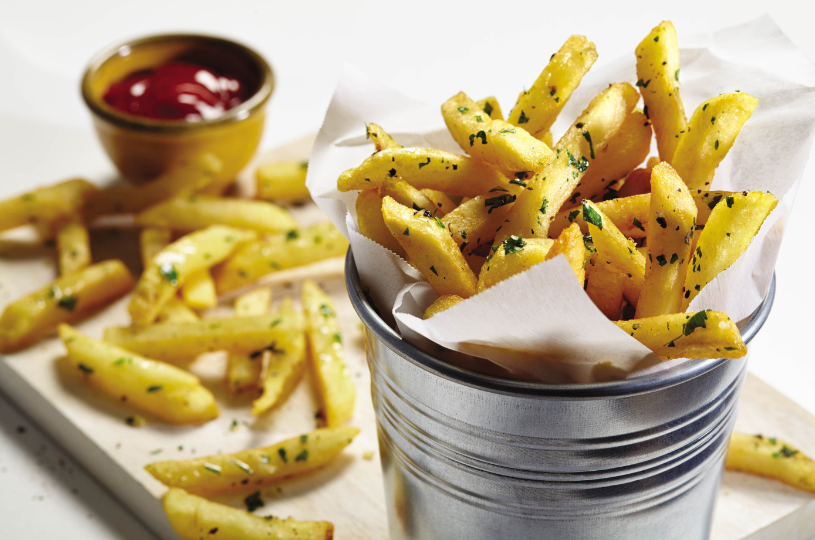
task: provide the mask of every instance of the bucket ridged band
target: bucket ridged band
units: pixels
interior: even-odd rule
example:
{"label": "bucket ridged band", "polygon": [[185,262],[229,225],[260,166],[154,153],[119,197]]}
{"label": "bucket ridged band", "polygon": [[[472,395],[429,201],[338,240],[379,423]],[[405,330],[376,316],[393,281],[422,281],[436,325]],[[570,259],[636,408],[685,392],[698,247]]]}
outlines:
{"label": "bucket ridged band", "polygon": [[[658,374],[609,383],[553,385],[502,379],[456,367],[436,358],[404,340],[381,320],[364,292],[350,250],[346,262],[346,279],[351,300],[366,327],[366,339],[392,539],[588,539],[647,538],[700,540],[707,538],[727,442],[734,423],[739,392],[745,376],[746,358],[696,360]],[[746,343],[754,336],[769,315],[775,289],[775,280],[764,302],[740,328]]]}

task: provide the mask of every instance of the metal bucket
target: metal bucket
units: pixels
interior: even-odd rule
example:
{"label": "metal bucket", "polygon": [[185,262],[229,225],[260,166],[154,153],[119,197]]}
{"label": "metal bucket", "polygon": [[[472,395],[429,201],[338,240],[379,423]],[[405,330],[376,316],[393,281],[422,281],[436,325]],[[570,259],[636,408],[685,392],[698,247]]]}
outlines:
{"label": "metal bucket", "polygon": [[[747,356],[737,360],[713,359],[690,361],[675,369],[650,376],[608,383],[553,385],[501,379],[455,367],[405,341],[381,319],[365,295],[350,249],[346,261],[346,282],[351,301],[366,327],[366,350],[371,373],[391,540],[518,540],[621,539],[700,540],[708,538],[729,435],[733,427],[739,393],[746,373]],[[748,343],[765,322],[774,300],[775,278],[763,303],[741,328],[744,341]]]}

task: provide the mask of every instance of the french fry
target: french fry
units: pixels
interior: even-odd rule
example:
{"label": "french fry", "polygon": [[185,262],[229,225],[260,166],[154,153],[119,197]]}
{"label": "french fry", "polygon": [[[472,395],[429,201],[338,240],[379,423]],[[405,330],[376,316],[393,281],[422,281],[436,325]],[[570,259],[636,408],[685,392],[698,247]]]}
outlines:
{"label": "french fry", "polygon": [[343,357],[342,340],[337,322],[336,310],[330,298],[311,280],[306,280],[302,283],[301,302],[305,315],[312,374],[322,407],[322,416],[327,427],[337,427],[348,421],[353,416],[355,397],[355,387]]}
{"label": "french fry", "polygon": [[245,489],[277,482],[316,470],[331,462],[354,438],[359,432],[358,428],[350,427],[319,428],[311,432],[285,440],[270,446],[245,450],[232,454],[222,454],[187,460],[155,462],[144,467],[153,477],[168,487],[178,488],[197,493],[214,493]]}
{"label": "french fry", "polygon": [[697,211],[696,204],[683,181],[666,161],[656,166],[652,172],[652,179],[648,243],[648,254],[642,291],[636,307],[636,318],[640,319],[679,312],[684,291],[685,279],[691,256],[691,243],[695,230]]}
{"label": "french fry", "polygon": [[432,206],[437,207],[436,215],[442,217],[451,211],[453,211],[457,206],[446,194],[438,190],[422,189],[421,193],[428,198]]}
{"label": "french fry", "polygon": [[108,260],[88,267],[78,272],[63,276],[46,286],[8,305],[0,318],[0,353],[10,353],[22,349],[53,331],[61,323],[72,323],[82,319],[127,293],[133,286],[134,280],[126,266],[120,260]]}
{"label": "french fry", "polygon": [[651,172],[654,167],[661,162],[658,157],[653,156],[648,159],[645,167],[635,169],[628,174],[623,181],[623,185],[617,191],[617,196],[620,198],[628,197],[641,194],[650,193],[650,182]]}
{"label": "french fry", "polygon": [[423,315],[424,320],[428,319],[441,312],[462,302],[464,299],[455,295],[444,295],[436,299],[425,311]]}
{"label": "french fry", "polygon": [[184,302],[193,309],[200,310],[208,309],[217,305],[217,296],[214,283],[210,273],[207,269],[201,269],[190,274],[185,283],[181,289],[181,294]]}
{"label": "french fry", "polygon": [[[688,130],[687,122],[682,101],[679,94],[679,81],[680,65],[678,41],[674,27],[670,21],[664,21],[647,35],[636,48],[638,86],[643,97],[647,113],[652,122],[657,142],[660,159],[671,163],[678,145]],[[681,171],[680,176],[685,179]]]}
{"label": "french fry", "polygon": [[36,189],[16,197],[0,201],[0,232],[28,224],[41,225],[47,230],[51,223],[63,221],[76,216],[81,213],[86,203],[98,191],[96,187],[83,179],[71,179],[54,185]]}
{"label": "french fry", "polygon": [[442,221],[448,228],[454,240],[460,247],[465,256],[480,246],[491,244],[497,233],[503,225],[517,195],[510,193],[496,192],[494,197],[490,196],[477,196],[461,204],[453,211],[445,215]]}
{"label": "french fry", "polygon": [[504,120],[503,113],[497,100],[493,95],[476,102],[476,105],[488,115],[493,120]]}
{"label": "french fry", "polygon": [[213,395],[201,384],[197,377],[172,365],[142,357],[110,344],[87,337],[66,324],[60,324],[59,335],[68,351],[67,361],[72,369],[88,383],[116,399],[129,404],[140,410],[145,411],[169,423],[181,425],[206,423],[219,415]]}
{"label": "french fry", "polygon": [[758,104],[758,99],[748,93],[736,92],[720,95],[704,102],[694,112],[688,125],[688,133],[681,138],[671,163],[688,186],[693,189],[706,189],[710,187],[716,169],[732,147],[742,127]]}
{"label": "french fry", "polygon": [[558,52],[553,55],[548,64],[531,87],[520,95],[508,118],[509,123],[525,128],[533,137],[541,138],[550,128],[576,88],[598,57],[595,45],[584,37],[575,35],[568,38]]}
{"label": "french fry", "polygon": [[167,322],[171,323],[182,322],[195,322],[200,320],[197,314],[178,298],[173,296],[168,302],[159,314],[156,323],[162,323]]}
{"label": "french fry", "polygon": [[243,242],[254,240],[258,236],[255,232],[219,225],[212,225],[206,229],[189,234],[170,244],[154,257],[139,279],[128,307],[129,312],[136,325],[150,325],[165,305],[185,282],[198,271],[207,269],[226,258]]}
{"label": "french fry", "polygon": [[[500,120],[493,120],[472,100],[462,91],[442,104],[442,115],[451,134],[462,149],[474,158],[493,165],[513,176],[529,177],[554,160],[554,153],[546,145],[529,134],[525,129]],[[447,190],[442,191],[453,193]]]}
{"label": "french fry", "polygon": [[[651,195],[648,193],[629,197],[613,199],[596,203],[597,206],[626,237],[637,239],[647,237]],[[581,207],[576,207],[563,210],[557,214],[549,230],[551,236],[559,235],[564,229],[574,223],[578,224],[583,234],[588,234],[588,228],[582,214]]]}
{"label": "french fry", "polygon": [[584,200],[582,210],[584,219],[587,223],[597,254],[596,265],[606,265],[610,269],[625,275],[624,294],[632,305],[637,305],[644,281],[645,265],[645,258],[636,248],[634,242],[624,236],[604,213],[592,201]]}
{"label": "french fry", "polygon": [[248,284],[267,274],[280,270],[308,264],[331,257],[344,255],[348,248],[349,243],[331,222],[324,222],[302,229],[296,229],[247,244],[237,249],[234,255],[212,270],[217,290],[220,294]]}
{"label": "french fry", "polygon": [[273,233],[284,232],[297,227],[296,222],[287,210],[270,202],[194,195],[193,196],[176,198],[161,202],[137,214],[135,218],[136,225],[142,227],[165,228],[177,231],[188,232],[205,228],[211,225],[220,224],[242,229],[253,230],[263,233]]}
{"label": "french fry", "polygon": [[163,200],[199,192],[212,184],[221,170],[221,162],[212,154],[207,153],[197,157],[189,162],[180,165],[146,184],[139,186],[117,186],[101,190],[88,202],[86,214],[89,221],[101,216],[119,214],[135,214]]}
{"label": "french fry", "polygon": [[379,191],[382,197],[387,196],[391,197],[402,205],[415,209],[420,208],[428,210],[432,215],[436,216],[443,217],[444,213],[441,208],[432,201],[421,191],[401,180],[395,178],[384,181]]}
{"label": "french fry", "polygon": [[391,233],[385,224],[384,218],[382,214],[382,198],[376,190],[366,190],[360,192],[356,200],[357,223],[361,234],[388,249],[403,258],[407,258],[404,250]]}
{"label": "french fry", "polygon": [[289,200],[308,199],[310,195],[305,183],[308,167],[308,162],[283,161],[279,162],[264,164],[258,167],[255,177],[256,183],[255,198],[269,200]]}
{"label": "french fry", "polygon": [[171,243],[172,239],[172,234],[170,230],[164,229],[145,228],[140,231],[139,240],[142,264],[144,268],[147,268],[155,256],[162,251],[165,247]]}
{"label": "french fry", "polygon": [[746,347],[735,324],[726,314],[710,310],[693,313],[681,313],[624,321],[616,321],[617,325],[652,351],[663,360],[678,358],[739,358],[745,355],[747,351]]}
{"label": "french fry", "polygon": [[234,302],[234,311],[236,317],[245,317],[265,314],[270,308],[272,297],[272,289],[268,287],[259,287],[237,297]]}
{"label": "french fry", "polygon": [[373,123],[366,124],[366,137],[374,143],[376,152],[378,152],[386,149],[403,148],[380,126]]}
{"label": "french fry", "polygon": [[624,288],[626,277],[622,274],[609,269],[607,265],[600,264],[591,267],[588,273],[588,282],[586,288],[586,293],[600,311],[611,320],[619,320],[622,315],[622,307]]}
{"label": "french fry", "polygon": [[144,356],[160,360],[179,363],[188,362],[204,353],[223,350],[233,353],[251,353],[267,349],[271,345],[284,339],[287,334],[297,329],[299,324],[296,318],[275,314],[266,314],[261,316],[247,317],[212,318],[194,322],[163,323],[142,328],[134,327],[110,327],[105,329],[104,336],[105,341]]}
{"label": "french fry", "polygon": [[[233,353],[228,356],[226,379],[227,387],[234,396],[258,386],[260,379],[265,358],[269,354],[269,350],[250,353]],[[259,288],[238,297],[235,301],[234,308],[235,317],[246,317],[262,315],[268,312],[271,301],[271,288]],[[273,345],[272,350],[278,350]]]}
{"label": "french fry", "polygon": [[385,223],[392,234],[407,253],[408,260],[422,272],[438,295],[455,294],[464,298],[472,296],[476,291],[477,278],[471,270],[445,225],[438,217],[429,217],[429,211],[426,216],[423,211],[415,211],[397,202],[389,197],[384,197],[382,207]]}
{"label": "french fry", "polygon": [[217,535],[218,540],[255,540],[284,539],[311,540],[332,540],[334,527],[330,522],[297,521],[290,518],[262,517],[246,511],[221,504],[187,493],[183,489],[171,488],[164,496],[164,508],[172,528],[182,540],[196,540]]}
{"label": "french fry", "polygon": [[500,243],[487,258],[478,276],[477,291],[481,292],[512,276],[527,270],[534,265],[544,261],[555,241],[548,239],[531,238],[525,239],[516,236],[512,236]]}
{"label": "french fry", "polygon": [[379,189],[386,180],[397,177],[418,189],[434,189],[450,194],[471,197],[484,193],[497,186],[506,186],[510,180],[496,169],[478,162],[472,158],[438,150],[423,148],[398,148],[382,150],[369,157],[357,167],[343,171],[338,180],[338,190],[344,192],[355,190]]}
{"label": "french fry", "polygon": [[66,223],[58,230],[56,240],[58,255],[58,263],[61,275],[67,275],[84,269],[91,264],[90,241],[88,230],[81,221],[74,219]]}
{"label": "french fry", "polygon": [[617,132],[636,105],[639,95],[633,87],[626,83],[611,85],[592,100],[587,108],[556,145],[557,157],[552,163],[525,184],[508,216],[509,221],[496,237],[496,241],[501,241],[511,235],[526,237],[547,237],[550,224],[561,207],[570,197],[585,171],[591,167],[591,162]]}
{"label": "french fry", "polygon": [[573,224],[562,232],[554,242],[551,248],[546,255],[545,260],[549,260],[563,253],[581,287],[585,285],[586,246],[584,239],[579,227],[577,224]]}
{"label": "french fry", "polygon": [[815,493],[815,462],[795,447],[774,437],[768,437],[760,435],[750,435],[733,431],[731,435],[725,465],[726,470],[737,471],[776,480],[798,489]]}
{"label": "french fry", "polygon": [[291,392],[301,380],[305,367],[305,352],[306,348],[305,323],[302,313],[295,309],[290,299],[286,298],[281,307],[280,313],[285,316],[296,318],[300,323],[299,328],[286,335],[284,339],[279,342],[269,352],[261,382],[262,395],[253,402],[252,415],[261,415],[283,401]]}
{"label": "french fry", "polygon": [[766,218],[777,205],[778,200],[770,193],[752,191],[726,196],[724,201],[716,204],[699,238],[687,271],[683,293],[682,310],[686,310],[690,303],[704,287],[721,272],[733,264],[747,248]]}

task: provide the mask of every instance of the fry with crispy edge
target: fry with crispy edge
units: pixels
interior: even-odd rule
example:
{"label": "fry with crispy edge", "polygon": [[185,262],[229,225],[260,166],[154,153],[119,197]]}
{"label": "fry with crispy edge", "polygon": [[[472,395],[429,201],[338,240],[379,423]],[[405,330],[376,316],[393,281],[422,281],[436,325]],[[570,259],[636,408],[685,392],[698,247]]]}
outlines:
{"label": "fry with crispy edge", "polygon": [[588,272],[588,282],[586,288],[586,292],[597,308],[611,320],[619,320],[622,315],[622,305],[624,290],[626,276],[610,269],[605,265],[601,264],[592,266]]}
{"label": "fry with crispy edge", "polygon": [[511,176],[522,177],[530,177],[551,162],[555,158],[551,149],[528,133],[525,129],[500,120],[493,120],[472,100],[463,91],[444,102],[441,108],[443,117],[452,137],[464,151],[476,159],[493,165]]}
{"label": "fry with crispy edge", "polygon": [[216,284],[217,292],[222,293],[247,285],[265,275],[276,271],[312,263],[331,257],[344,255],[348,248],[349,243],[331,222],[324,222],[302,229],[296,229],[243,245],[237,249],[233,255],[223,263],[213,269],[212,274]]}
{"label": "fry with crispy edge", "polygon": [[196,376],[172,365],[142,357],[110,344],[87,337],[66,324],[60,324],[59,335],[68,351],[65,361],[69,363],[72,370],[86,382],[100,389],[112,397],[149,413],[169,423],[181,425],[205,423],[217,417],[219,413],[212,393],[202,385]]}
{"label": "fry with crispy edge", "polygon": [[585,283],[585,271],[587,248],[582,234],[577,224],[573,224],[562,232],[554,242],[551,248],[544,259],[549,260],[561,254],[564,255],[576,278],[582,288]]}
{"label": "fry with crispy edge", "polygon": [[165,361],[178,362],[191,361],[202,353],[224,350],[233,353],[250,353],[265,349],[275,343],[284,340],[286,335],[299,327],[299,322],[293,317],[284,316],[280,314],[266,314],[261,316],[247,317],[212,318],[194,322],[164,323],[142,328],[134,327],[110,327],[105,329],[104,340],[141,355]]}
{"label": "fry with crispy edge", "polygon": [[213,307],[217,304],[217,297],[214,282],[208,269],[202,269],[190,274],[190,275],[181,289],[181,294],[184,302],[193,309],[202,310]]}
{"label": "fry with crispy edge", "polygon": [[139,239],[141,258],[143,266],[146,269],[155,256],[162,251],[165,247],[171,243],[172,239],[172,234],[170,230],[164,229],[145,228],[140,231]]}
{"label": "fry with crispy edge", "polygon": [[508,216],[509,221],[495,238],[498,243],[510,235],[547,238],[550,224],[563,204],[568,200],[585,171],[591,167],[592,156],[603,149],[633,110],[639,97],[635,89],[627,82],[611,85],[592,100],[588,107],[572,125],[556,146],[557,158],[533,178],[527,181]]}
{"label": "fry with crispy edge", "polygon": [[306,186],[306,178],[308,167],[308,162],[283,161],[260,165],[257,169],[255,175],[255,198],[267,200],[289,200],[306,199],[311,196]]}
{"label": "fry with crispy edge", "polygon": [[679,83],[680,63],[678,41],[674,27],[670,21],[664,21],[647,35],[636,48],[636,66],[638,80],[637,84],[643,97],[647,113],[654,128],[660,159],[664,161],[671,161],[678,145],[687,132],[688,127],[683,105],[679,92]]}
{"label": "fry with crispy edge", "polygon": [[690,303],[704,287],[721,272],[733,264],[747,248],[767,217],[777,205],[778,201],[772,194],[758,191],[750,191],[727,196],[715,206],[698,240],[686,275],[683,298],[682,310],[686,310]]}
{"label": "fry with crispy edge", "polygon": [[150,325],[166,304],[195,272],[207,269],[228,257],[240,243],[254,240],[257,236],[256,232],[219,225],[212,225],[206,229],[192,233],[183,237],[164,248],[147,266],[139,279],[128,308],[134,323],[138,325]]}
{"label": "fry with crispy edge", "polygon": [[488,115],[493,120],[504,120],[503,113],[497,100],[493,95],[476,102],[476,105]]}
{"label": "fry with crispy edge", "polygon": [[50,284],[8,305],[0,318],[0,352],[9,353],[22,349],[51,332],[61,323],[72,323],[82,319],[127,293],[133,287],[134,281],[130,272],[120,260],[109,260],[92,265],[78,272],[61,277]]}
{"label": "fry with crispy edge", "polygon": [[342,341],[337,320],[336,310],[330,298],[311,279],[302,282],[301,301],[305,315],[312,374],[322,406],[322,417],[327,427],[337,427],[348,421],[354,413],[355,387],[343,358]]}
{"label": "fry with crispy edge", "polygon": [[421,191],[401,180],[395,178],[384,181],[380,188],[379,192],[382,197],[389,196],[401,204],[410,208],[417,209],[419,208],[428,210],[434,216],[444,217],[445,212]]}
{"label": "fry with crispy edge", "polygon": [[94,185],[82,179],[71,179],[49,186],[36,189],[21,195],[0,201],[0,232],[28,224],[40,225],[48,229],[51,223],[57,222],[74,217],[81,212],[87,201],[93,197],[98,190]]}
{"label": "fry with crispy edge", "polygon": [[337,186],[340,191],[345,192],[355,190],[378,189],[388,179],[398,177],[418,189],[434,189],[450,194],[471,197],[484,193],[497,186],[506,186],[510,180],[496,169],[468,157],[430,148],[395,148],[380,151],[367,158],[357,167],[344,171],[338,179]]}
{"label": "fry with crispy edge", "polygon": [[400,204],[390,197],[384,197],[382,207],[384,221],[391,233],[407,253],[408,259],[426,278],[430,284],[439,295],[452,294],[467,298],[475,294],[477,280],[443,222],[437,217],[428,217],[423,210],[413,210]]}
{"label": "fry with crispy edge", "polygon": [[595,265],[605,265],[610,269],[625,275],[624,294],[632,305],[637,305],[644,281],[645,265],[645,257],[637,250],[634,242],[624,236],[604,213],[592,201],[584,200],[582,210],[584,219],[587,223],[597,254]]}
{"label": "fry with crispy edge", "polygon": [[752,114],[759,100],[748,93],[736,92],[719,95],[704,102],[695,110],[688,125],[688,133],[681,139],[671,163],[688,186],[693,189],[709,189],[716,169],[732,147],[742,127]]}
{"label": "fry with crispy edge", "polygon": [[333,538],[334,526],[331,522],[298,521],[290,518],[262,517],[246,511],[210,501],[176,488],[171,488],[164,496],[163,505],[171,526],[181,540],[199,540],[210,537],[220,540],[329,540]]}
{"label": "fry with crispy edge", "polygon": [[481,268],[478,278],[477,291],[481,292],[516,274],[526,271],[534,265],[543,262],[555,241],[548,239],[529,238],[525,239],[515,236],[510,236],[499,245],[494,246],[491,253]]}
{"label": "fry with crispy edge", "polygon": [[678,358],[740,358],[746,354],[747,349],[734,322],[725,313],[709,310],[692,313],[681,313],[624,321],[615,321],[618,326],[651,350],[663,360]]}
{"label": "fry with crispy edge", "polygon": [[462,302],[464,299],[455,295],[443,295],[436,299],[425,311],[423,315],[424,320],[428,319],[441,312]]}
{"label": "fry with crispy edge", "polygon": [[680,312],[687,270],[690,260],[697,213],[696,205],[683,181],[668,163],[662,162],[653,169],[652,173],[648,244],[648,257],[642,291],[636,307],[635,317],[639,319]]}
{"label": "fry with crispy edge", "polygon": [[798,489],[815,493],[815,462],[795,447],[776,438],[759,435],[750,435],[733,431],[731,435],[725,465],[726,470],[737,471],[776,480]]}
{"label": "fry with crispy edge", "polygon": [[366,126],[366,137],[374,143],[376,152],[377,152],[387,149],[402,148],[402,146],[395,141],[382,127],[374,123],[368,123]]}
{"label": "fry with crispy edge", "polygon": [[492,244],[497,232],[501,229],[519,191],[517,188],[506,192],[497,192],[486,195],[480,195],[460,204],[457,208],[443,217],[442,221],[448,228],[454,240],[459,246],[465,257],[481,246]]}
{"label": "fry with crispy edge", "polygon": [[618,189],[616,195],[620,198],[641,194],[650,193],[650,179],[652,168],[661,162],[658,157],[653,156],[649,158],[644,167],[638,168],[632,171],[624,178],[622,187]]}
{"label": "fry with crispy edge", "polygon": [[86,269],[91,263],[90,240],[87,227],[78,219],[72,219],[57,230],[56,242],[58,253],[58,265],[62,276]]}
{"label": "fry with crispy edge", "polygon": [[534,137],[541,138],[551,127],[576,88],[598,57],[595,45],[584,36],[574,35],[567,39],[559,51],[552,56],[548,64],[531,87],[520,95],[508,118],[508,123],[525,128]]}
{"label": "fry with crispy edge", "polygon": [[[251,353],[233,353],[228,356],[226,375],[227,388],[234,396],[258,386],[261,377],[263,365],[271,351],[265,350]],[[271,303],[272,293],[271,288],[258,288],[244,294],[235,299],[234,306],[234,316],[239,317],[246,317],[262,315],[268,312]],[[272,346],[271,350],[279,350],[277,346]]]}
{"label": "fry with crispy edge", "polygon": [[285,208],[266,201],[193,195],[188,197],[180,197],[161,202],[146,209],[135,217],[136,226],[144,227],[165,228],[177,231],[187,232],[205,228],[211,225],[220,224],[242,229],[253,230],[263,233],[274,233],[283,232],[296,228],[297,223]]}
{"label": "fry with crispy edge", "polygon": [[364,190],[359,193],[356,200],[357,223],[361,234],[366,237],[388,249],[403,258],[406,258],[406,253],[396,239],[390,232],[385,223],[382,213],[382,198],[376,190]]}

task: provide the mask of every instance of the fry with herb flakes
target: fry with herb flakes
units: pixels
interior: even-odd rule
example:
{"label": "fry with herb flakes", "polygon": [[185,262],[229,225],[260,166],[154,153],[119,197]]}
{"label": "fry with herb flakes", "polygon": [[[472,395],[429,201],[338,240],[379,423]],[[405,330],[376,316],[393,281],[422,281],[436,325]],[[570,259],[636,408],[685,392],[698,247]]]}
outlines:
{"label": "fry with herb flakes", "polygon": [[588,272],[588,282],[586,288],[586,293],[600,311],[611,320],[619,320],[622,315],[623,296],[626,276],[610,269],[604,264],[592,266]]}
{"label": "fry with herb flakes", "polygon": [[403,258],[407,258],[404,250],[386,226],[382,212],[382,198],[376,190],[366,190],[360,192],[356,200],[357,223],[361,234],[384,247]]}
{"label": "fry with herb flakes", "polygon": [[172,231],[165,229],[143,228],[140,232],[139,241],[142,264],[144,268],[147,268],[155,256],[163,250],[168,245],[172,242]]}
{"label": "fry with herb flakes", "polygon": [[585,282],[586,249],[586,243],[578,225],[572,224],[559,235],[546,255],[545,260],[549,260],[561,254],[564,255],[576,278],[582,288]]}
{"label": "fry with herb flakes", "polygon": [[726,197],[714,207],[703,230],[700,235],[687,271],[683,294],[682,310],[685,310],[702,289],[721,272],[733,264],[747,248],[767,217],[777,205],[778,201],[771,193],[752,191],[732,194]]}
{"label": "fry with herb flakes", "polygon": [[762,435],[750,435],[733,431],[731,435],[725,465],[726,469],[763,477],[778,481],[798,489],[815,493],[815,462],[795,447],[774,437],[766,437]]}
{"label": "fry with herb flakes", "polygon": [[476,102],[476,105],[483,111],[493,120],[504,120],[503,113],[497,100],[493,95]]}
{"label": "fry with herb flakes", "polygon": [[523,173],[528,178],[554,160],[554,154],[549,147],[529,134],[525,129],[500,120],[493,120],[471,99],[464,92],[460,92],[442,105],[442,115],[453,138],[463,150],[477,160],[489,163],[513,176]]}
{"label": "fry with herb flakes", "polygon": [[217,296],[213,279],[207,269],[202,269],[190,274],[181,290],[181,294],[185,303],[192,308],[198,310],[208,309],[217,305]]}
{"label": "fry with herb flakes", "polygon": [[90,239],[87,227],[78,219],[72,219],[57,230],[56,240],[58,255],[58,264],[61,275],[70,274],[84,269],[91,264]]}
{"label": "fry with herb flakes", "polygon": [[201,385],[197,377],[186,371],[165,363],[149,359],[104,342],[89,338],[66,324],[60,324],[59,335],[68,351],[65,361],[70,369],[82,377],[84,381],[98,388],[112,397],[149,413],[167,422],[178,425],[201,424],[216,418],[219,413],[212,393]]}
{"label": "fry with herb flakes", "polygon": [[[680,63],[678,41],[674,27],[670,21],[664,21],[647,35],[636,48],[637,85],[642,95],[648,115],[654,128],[660,160],[672,162],[678,145],[688,130],[688,126],[682,101],[679,95],[679,85]],[[680,171],[680,176],[685,177]]]}
{"label": "fry with herb flakes", "polygon": [[443,217],[442,221],[448,228],[453,239],[459,246],[465,257],[481,246],[492,244],[497,232],[500,231],[516,197],[516,192],[508,192],[498,191],[484,195],[480,195],[460,204],[457,208]]}
{"label": "fry with herb flakes", "polygon": [[285,161],[281,162],[269,163],[259,166],[255,173],[256,187],[255,198],[273,201],[278,200],[294,200],[307,199],[311,196],[305,184],[309,162],[300,162]]}
{"label": "fry with herb flakes", "polygon": [[[612,199],[595,203],[611,222],[627,237],[637,239],[647,237],[651,195],[649,193],[629,197]],[[563,210],[557,214],[549,230],[550,236],[557,236],[566,228],[575,222],[584,234],[588,234],[588,228],[583,216],[581,206]]]}
{"label": "fry with herb flakes", "polygon": [[159,314],[156,322],[161,323],[168,322],[172,323],[179,322],[195,322],[200,320],[197,314],[180,299],[176,297],[172,297]]}
{"label": "fry with herb flakes", "polygon": [[95,195],[98,190],[94,185],[82,179],[71,179],[49,186],[36,189],[21,195],[0,201],[0,232],[29,224],[43,226],[45,231],[49,231],[50,224],[72,218],[80,214],[88,201]]}
{"label": "fry with herb flakes", "polygon": [[[228,356],[226,379],[228,389],[234,396],[256,387],[260,379],[265,356],[270,351],[264,350],[250,353],[233,353]],[[234,305],[234,313],[236,317],[248,317],[262,315],[268,312],[272,294],[270,288],[259,288],[244,294],[236,299]],[[271,349],[277,349],[274,345]]]}
{"label": "fry with herb flakes", "polygon": [[554,243],[555,240],[535,238],[523,238],[516,236],[511,236],[498,245],[492,247],[492,251],[482,267],[478,277],[477,291],[481,292],[512,276],[527,270],[536,264],[543,262]]}
{"label": "fry with herb flakes", "polygon": [[382,150],[369,157],[357,167],[344,171],[337,180],[338,190],[344,192],[355,190],[379,189],[386,180],[397,177],[418,189],[434,189],[450,194],[471,197],[484,193],[497,186],[505,186],[509,180],[498,170],[477,161],[473,158],[433,149],[423,148],[396,148]]}
{"label": "fry with herb flakes", "polygon": [[126,266],[120,260],[109,260],[95,264],[75,273],[63,276],[43,288],[13,302],[6,307],[0,318],[0,353],[11,353],[26,347],[55,330],[60,323],[74,323],[84,318],[124,295],[133,288],[134,280]]}
{"label": "fry with herb flakes", "polygon": [[354,415],[355,387],[343,357],[342,338],[339,332],[335,307],[328,296],[312,280],[306,280],[302,283],[301,302],[305,315],[312,374],[322,408],[322,417],[327,427],[337,427],[348,421]]}
{"label": "fry with herb flakes", "polygon": [[425,210],[413,210],[400,204],[390,197],[384,197],[382,207],[383,217],[389,230],[406,252],[409,260],[425,277],[438,294],[455,294],[464,298],[472,296],[476,291],[477,278],[467,264],[459,248],[441,219],[433,216]]}
{"label": "fry with herb flakes", "polygon": [[389,196],[401,204],[410,208],[428,210],[432,216],[444,217],[444,213],[441,208],[428,198],[424,193],[398,178],[394,178],[385,181],[380,188],[379,192],[382,197]]}
{"label": "fry with herb flakes", "polygon": [[189,232],[217,224],[264,233],[278,233],[293,229],[298,225],[286,208],[264,201],[192,195],[188,197],[180,197],[161,202],[144,210],[135,217],[136,225],[142,227],[167,228],[176,231]]}
{"label": "fry with herb flakes", "polygon": [[152,323],[165,305],[195,272],[207,269],[226,258],[243,242],[254,240],[257,236],[256,232],[219,225],[212,225],[206,229],[192,233],[183,237],[164,248],[147,266],[141,276],[134,291],[128,310],[135,324],[140,325],[148,325]]}
{"label": "fry with herb flakes", "polygon": [[740,358],[746,354],[747,349],[734,322],[725,313],[709,310],[692,313],[678,313],[625,321],[616,321],[617,325],[652,351],[663,360],[679,358]]}
{"label": "fry with herb flakes", "polygon": [[145,469],[155,478],[168,487],[180,488],[197,493],[213,493],[252,488],[277,482],[313,471],[328,464],[352,441],[359,432],[357,428],[345,426],[330,428],[320,428],[306,434],[291,438],[270,446],[245,450],[231,454],[223,454],[187,460],[158,462],[147,465]]}
{"label": "fry with herb flakes", "polygon": [[308,264],[332,257],[344,255],[350,244],[331,222],[324,222],[302,229],[295,229],[246,244],[238,248],[233,255],[212,271],[218,293],[223,293],[247,285],[269,273]]}
{"label": "fry with herb flakes", "polygon": [[688,133],[682,137],[671,162],[677,172],[691,189],[709,189],[716,169],[732,147],[742,127],[752,114],[759,100],[748,93],[734,92],[717,96],[702,103],[695,111],[688,125]]}
{"label": "fry with herb flakes", "polygon": [[697,213],[696,205],[683,181],[668,163],[664,162],[656,166],[652,172],[648,244],[648,254],[642,291],[636,307],[636,315],[638,319],[680,312],[687,268],[690,260]]}
{"label": "fry with herb flakes", "polygon": [[373,123],[368,123],[366,126],[366,137],[374,143],[376,152],[377,152],[387,149],[402,148],[402,146],[395,141],[381,126]]}
{"label": "fry with herb flakes", "polygon": [[210,501],[188,493],[181,489],[171,488],[165,495],[163,501],[164,508],[172,528],[182,540],[200,540],[204,538],[212,538],[220,540],[329,540],[333,538],[334,526],[330,522],[298,521],[290,518],[284,519],[269,516],[261,517],[246,511]]}
{"label": "fry with herb flakes", "polygon": [[464,299],[455,295],[443,295],[436,299],[425,311],[423,315],[424,320],[428,319],[441,312],[462,302]]}
{"label": "fry with herb flakes", "polygon": [[560,112],[598,57],[595,45],[584,36],[574,35],[567,39],[559,51],[552,56],[548,64],[531,87],[520,95],[508,118],[508,123],[525,128],[533,137],[542,138],[552,126]]}

